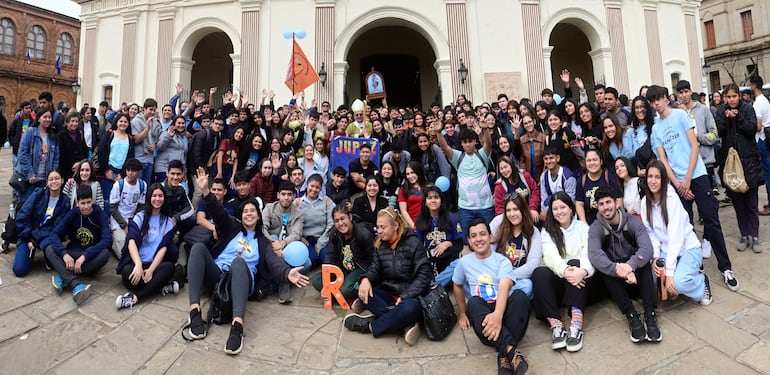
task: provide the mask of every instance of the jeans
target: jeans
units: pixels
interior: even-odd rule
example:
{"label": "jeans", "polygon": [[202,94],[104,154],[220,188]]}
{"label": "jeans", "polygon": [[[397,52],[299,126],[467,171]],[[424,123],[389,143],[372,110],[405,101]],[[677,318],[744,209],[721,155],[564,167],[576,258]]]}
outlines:
{"label": "jeans", "polygon": [[[109,259],[109,252],[106,248],[101,250],[97,255],[85,261],[81,267],[80,275],[67,269],[62,256],[57,255],[52,246],[48,246],[45,250],[45,256],[48,261],[62,278],[62,284],[64,288],[73,288],[80,283],[78,279],[79,275],[89,276],[93,275],[106,264]],[[68,254],[76,261],[86,251],[81,249],[67,249],[64,254]]]}
{"label": "jeans", "polygon": [[759,140],[757,144],[761,163],[765,179],[765,187],[768,199],[770,199],[770,150],[768,150],[769,143],[768,140]]}
{"label": "jeans", "polygon": [[389,293],[379,289],[373,289],[374,296],[369,298],[368,303],[364,305],[377,317],[371,322],[372,336],[377,337],[389,332],[398,332],[422,319],[422,310],[419,301],[415,298],[410,298],[403,300],[399,305],[395,305],[396,299]]}
{"label": "jeans", "polygon": [[754,187],[743,193],[737,193],[727,189],[727,195],[732,199],[738,225],[742,237],[748,236],[751,237],[758,237],[759,225],[758,198],[758,187]]}
{"label": "jeans", "polygon": [[149,187],[152,182],[154,163],[142,163],[142,170],[139,175],[139,179],[141,179],[145,181],[148,186]]}
{"label": "jeans", "polygon": [[530,312],[530,300],[521,290],[514,290],[512,294],[508,297],[506,307],[503,314],[502,325],[500,333],[496,341],[490,341],[483,333],[483,321],[488,314],[494,312],[496,305],[495,303],[488,303],[480,297],[474,296],[467,301],[466,314],[476,335],[484,345],[490,346],[494,346],[498,352],[505,355],[508,344],[516,348],[519,342],[524,336],[528,327]]}
{"label": "jeans", "polygon": [[495,216],[494,207],[488,207],[490,208],[477,209],[473,210],[460,208],[458,210],[458,215],[460,223],[464,236],[464,240],[467,244],[467,238],[468,228],[471,222],[476,218],[480,218],[484,219],[489,224]]}
{"label": "jeans", "polygon": [[719,203],[713,195],[711,186],[707,175],[704,175],[691,180],[691,185],[690,189],[695,196],[694,200],[685,200],[680,195],[680,200],[689,216],[691,225],[693,221],[693,203],[697,204],[699,216],[703,220],[704,224],[703,237],[711,243],[713,251],[718,263],[718,269],[722,272],[731,268],[731,263],[728,255],[724,238],[718,213],[719,207]]}
{"label": "jeans", "polygon": [[[691,298],[696,301],[702,300],[704,296],[704,290],[705,286],[704,275],[700,273],[700,267],[702,263],[702,248],[693,248],[680,252],[674,272],[674,285],[679,293]],[[666,258],[666,252],[661,249],[660,254],[660,258]]]}
{"label": "jeans", "polygon": [[[30,252],[34,250],[28,248],[28,242],[19,240],[16,245],[16,251],[13,263],[12,270],[15,276],[20,277],[26,276],[29,272],[31,264],[32,258],[34,254]],[[49,241],[47,237],[38,242],[39,249],[47,249]]]}

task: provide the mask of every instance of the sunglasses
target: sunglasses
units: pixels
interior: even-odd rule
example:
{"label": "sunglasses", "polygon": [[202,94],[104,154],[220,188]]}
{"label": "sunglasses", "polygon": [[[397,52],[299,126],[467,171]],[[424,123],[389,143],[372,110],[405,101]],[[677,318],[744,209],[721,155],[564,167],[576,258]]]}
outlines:
{"label": "sunglasses", "polygon": [[503,195],[503,200],[506,201],[510,200],[514,200],[520,196],[518,192],[516,191],[514,191],[514,192]]}

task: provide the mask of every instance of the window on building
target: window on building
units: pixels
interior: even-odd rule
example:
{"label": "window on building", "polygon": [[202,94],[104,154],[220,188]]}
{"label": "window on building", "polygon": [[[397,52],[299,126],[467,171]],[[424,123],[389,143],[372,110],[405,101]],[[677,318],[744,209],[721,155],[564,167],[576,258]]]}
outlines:
{"label": "window on building", "polygon": [[704,23],[705,28],[706,40],[706,48],[712,48],[716,47],[716,39],[713,19]]}
{"label": "window on building", "polygon": [[671,73],[670,78],[671,76],[671,83],[672,91],[670,92],[676,93],[676,91],[675,89],[680,79],[680,73],[676,73],[675,71],[675,73]]}
{"label": "window on building", "polygon": [[712,93],[721,89],[721,87],[720,75],[719,71],[710,71],[709,74],[710,89]]}
{"label": "window on building", "polygon": [[105,101],[111,105],[112,104],[113,94],[113,86],[111,85],[106,85],[104,86],[103,87],[103,101]]}
{"label": "window on building", "polygon": [[747,78],[750,78],[758,75],[758,68],[757,64],[751,64],[746,66],[746,74]]}
{"label": "window on building", "polygon": [[73,52],[72,54],[73,46],[73,40],[71,36],[66,33],[62,33],[57,40],[57,47],[56,54],[57,52],[57,57],[61,57],[61,64],[73,64]]}
{"label": "window on building", "polygon": [[0,96],[0,116],[4,116],[5,115],[6,99],[4,96]]}
{"label": "window on building", "polygon": [[744,39],[746,41],[751,39],[754,33],[752,17],[751,10],[748,10],[740,13],[743,33]]}
{"label": "window on building", "polygon": [[29,30],[27,37],[27,47],[29,51],[32,58],[39,59],[43,59],[45,56],[45,52],[46,36],[44,31],[41,26],[35,25]]}
{"label": "window on building", "polygon": [[10,55],[14,55],[15,43],[15,38],[16,34],[15,27],[12,21],[8,18],[4,18],[0,20],[0,53]]}

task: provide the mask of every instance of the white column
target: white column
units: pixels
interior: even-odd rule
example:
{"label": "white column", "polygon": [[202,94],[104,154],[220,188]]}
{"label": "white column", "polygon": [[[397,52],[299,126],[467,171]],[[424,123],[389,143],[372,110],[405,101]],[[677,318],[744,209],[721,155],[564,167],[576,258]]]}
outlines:
{"label": "white column", "polygon": [[232,82],[234,86],[240,86],[241,72],[241,54],[230,53],[229,55],[232,61],[233,67],[233,82]]}
{"label": "white column", "polygon": [[339,88],[334,91],[334,102],[332,103],[333,109],[344,103],[345,78],[348,71],[350,67],[347,61],[334,62],[333,69],[333,81],[334,87]]}
{"label": "white column", "polygon": [[[451,62],[447,59],[442,60],[436,60],[433,65],[436,71],[440,88],[441,88],[441,99],[444,104],[452,103],[455,99],[453,89],[452,91],[453,85]],[[459,82],[459,77],[457,77],[457,82]]]}
{"label": "white column", "polygon": [[544,87],[549,87],[547,88],[556,89],[553,85],[553,74],[552,70],[551,57],[554,47],[552,46],[544,46],[543,49],[544,68],[546,73],[545,76],[546,83]]}
{"label": "white column", "polygon": [[589,56],[591,57],[594,71],[594,83],[600,83],[612,85],[613,81],[608,81],[608,79],[612,79],[613,75],[612,64],[612,55],[611,48],[598,48],[588,52]]}
{"label": "white column", "polygon": [[174,57],[171,64],[172,72],[173,77],[179,77],[179,82],[182,82],[186,87],[190,87],[192,69],[195,63],[194,60],[182,57]]}

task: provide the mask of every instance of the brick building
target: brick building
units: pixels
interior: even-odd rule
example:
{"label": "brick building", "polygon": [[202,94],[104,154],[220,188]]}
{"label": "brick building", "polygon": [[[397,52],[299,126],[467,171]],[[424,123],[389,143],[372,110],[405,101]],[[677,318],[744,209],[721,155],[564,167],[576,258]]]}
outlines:
{"label": "brick building", "polygon": [[[73,82],[77,82],[78,63],[79,59],[80,21],[76,19],[13,0],[0,1],[0,115],[5,116],[9,124],[21,101],[33,99],[36,101],[40,92],[47,91],[53,93],[54,105],[63,102],[67,103],[70,107],[74,106],[76,97],[72,87]],[[57,74],[56,62],[59,55],[61,59],[61,75]],[[28,64],[28,50],[30,56]]]}

